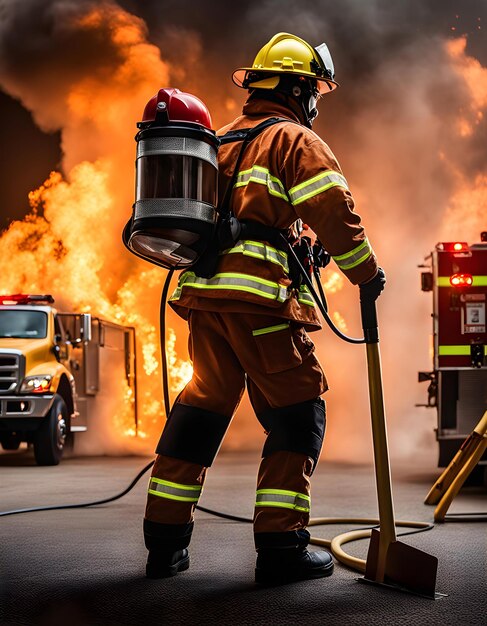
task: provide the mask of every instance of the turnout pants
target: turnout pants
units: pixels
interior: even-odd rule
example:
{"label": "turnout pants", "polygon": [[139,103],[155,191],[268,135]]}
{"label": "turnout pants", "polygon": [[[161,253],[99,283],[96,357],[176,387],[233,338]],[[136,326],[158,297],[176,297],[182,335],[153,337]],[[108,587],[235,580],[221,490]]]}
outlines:
{"label": "turnout pants", "polygon": [[244,313],[221,313],[192,310],[189,319],[189,348],[194,370],[193,377],[179,396],[167,421],[156,451],[157,455],[150,480],[144,526],[146,544],[149,550],[177,550],[189,545],[193,524],[193,514],[203,486],[207,469],[211,465],[246,387],[254,410],[267,435],[258,474],[254,521],[256,547],[295,545],[309,521],[310,501],[310,477],[321,451],[325,426],[325,405],[320,396],[327,388],[325,376],[314,354],[314,346],[302,327],[283,319],[265,315]]}

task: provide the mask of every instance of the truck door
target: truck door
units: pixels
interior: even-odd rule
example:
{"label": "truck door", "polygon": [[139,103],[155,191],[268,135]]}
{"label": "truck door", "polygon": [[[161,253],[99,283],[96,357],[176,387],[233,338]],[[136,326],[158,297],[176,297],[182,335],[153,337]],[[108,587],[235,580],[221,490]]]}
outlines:
{"label": "truck door", "polygon": [[54,346],[56,357],[68,370],[71,370],[70,363],[72,345],[67,332],[58,314],[54,318],[55,346]]}

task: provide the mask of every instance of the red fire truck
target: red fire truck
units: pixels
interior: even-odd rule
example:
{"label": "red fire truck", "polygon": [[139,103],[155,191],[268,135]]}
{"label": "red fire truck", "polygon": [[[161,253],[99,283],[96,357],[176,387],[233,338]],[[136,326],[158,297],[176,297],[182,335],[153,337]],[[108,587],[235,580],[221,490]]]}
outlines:
{"label": "red fire truck", "polygon": [[[442,467],[448,465],[462,443],[477,424],[487,407],[487,344],[486,321],[487,287],[487,232],[481,232],[481,242],[469,245],[465,242],[439,242],[420,268],[427,268],[421,275],[421,291],[431,291],[433,295],[433,372],[419,372],[419,382],[429,381],[427,407],[437,407],[437,438],[439,445],[439,458],[438,465]],[[478,466],[487,464],[487,459],[485,454]],[[483,474],[485,468],[478,468]]]}

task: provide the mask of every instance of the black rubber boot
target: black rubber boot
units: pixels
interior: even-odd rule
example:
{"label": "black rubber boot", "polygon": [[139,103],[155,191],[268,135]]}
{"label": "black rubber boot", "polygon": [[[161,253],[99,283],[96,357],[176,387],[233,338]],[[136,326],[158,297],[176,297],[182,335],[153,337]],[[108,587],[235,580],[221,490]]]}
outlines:
{"label": "black rubber boot", "polygon": [[315,579],[330,576],[333,572],[334,565],[331,555],[325,551],[310,552],[305,548],[272,548],[272,549],[259,549],[255,573],[255,583],[263,585],[279,585],[302,580]]}
{"label": "black rubber boot", "polygon": [[153,579],[164,578],[173,576],[180,572],[187,570],[190,562],[187,547],[189,545],[193,528],[193,523],[185,524],[162,524],[144,519],[144,536],[145,544],[149,552],[146,568],[146,577]]}
{"label": "black rubber boot", "polygon": [[308,551],[306,547],[309,542],[310,534],[305,530],[280,533],[259,533],[255,535],[255,541],[258,554],[255,572],[255,580],[257,584],[266,585],[278,585],[302,580],[315,579],[330,576],[333,572],[334,565],[331,555],[323,550],[312,552]]}
{"label": "black rubber boot", "polygon": [[175,576],[179,572],[187,570],[190,562],[188,549],[184,549],[169,553],[163,553],[156,551],[149,551],[148,559],[146,567],[146,577],[152,579],[157,579]]}

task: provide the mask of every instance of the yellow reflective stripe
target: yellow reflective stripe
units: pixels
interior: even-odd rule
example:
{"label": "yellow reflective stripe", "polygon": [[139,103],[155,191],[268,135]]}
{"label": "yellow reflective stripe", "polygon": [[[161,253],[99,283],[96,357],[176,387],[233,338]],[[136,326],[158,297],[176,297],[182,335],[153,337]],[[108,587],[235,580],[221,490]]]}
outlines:
{"label": "yellow reflective stripe", "polygon": [[348,190],[348,185],[346,179],[339,173],[332,170],[327,170],[296,186],[289,190],[289,196],[291,203],[295,206],[306,200],[319,194],[334,186],[338,186],[343,187]]}
{"label": "yellow reflective stripe", "polygon": [[188,502],[197,502],[202,490],[202,485],[186,485],[151,477],[148,490],[149,493],[156,496],[173,500]]}
{"label": "yellow reflective stripe", "polygon": [[187,502],[198,502],[199,498],[186,497],[174,495],[175,494],[162,493],[158,491],[149,488],[148,491],[150,494],[172,500]]}
{"label": "yellow reflective stripe", "polygon": [[245,186],[251,182],[266,185],[270,194],[288,201],[289,200],[284,187],[280,180],[276,177],[270,174],[269,170],[263,167],[255,165],[252,168],[239,172],[234,188]]}
{"label": "yellow reflective stripe", "polygon": [[277,332],[281,330],[286,330],[289,326],[289,322],[281,324],[272,326],[258,329],[252,331],[253,336],[258,336],[270,333]]}
{"label": "yellow reflective stripe", "polygon": [[315,304],[313,297],[306,286],[302,286],[299,291],[298,298],[298,302],[302,304],[305,304],[309,306],[314,306]]}
{"label": "yellow reflective stripe", "polygon": [[238,253],[274,263],[280,266],[287,274],[289,271],[289,267],[287,254],[267,244],[249,240],[241,240],[237,242],[235,246],[222,252],[222,255]]}
{"label": "yellow reflective stripe", "polygon": [[305,512],[309,512],[311,508],[307,507],[303,507],[296,505],[288,503],[282,502],[276,502],[269,501],[265,502],[256,502],[254,507],[273,507],[286,508],[294,510],[297,510]]}
{"label": "yellow reflective stripe", "polygon": [[[471,356],[471,345],[439,345],[438,352],[439,356]],[[484,354],[487,355],[487,346],[484,346]]]}
{"label": "yellow reflective stripe", "polygon": [[277,489],[261,489],[256,491],[256,507],[265,506],[285,508],[309,512],[310,508],[310,498],[308,495],[292,491]]}
{"label": "yellow reflective stripe", "polygon": [[450,282],[450,277],[438,277],[437,282],[437,286],[440,287],[452,287],[451,283]]}
{"label": "yellow reflective stripe", "polygon": [[368,239],[366,238],[361,244],[352,250],[344,254],[332,257],[341,270],[346,270],[354,268],[365,261],[371,256],[372,252]]}
{"label": "yellow reflective stripe", "polygon": [[[483,287],[487,286],[487,276],[480,275],[472,276],[472,285],[468,287]],[[437,287],[447,287],[458,288],[451,285],[450,280],[450,276],[440,276],[437,280]]]}
{"label": "yellow reflective stripe", "polygon": [[208,279],[204,278],[198,277],[192,272],[186,272],[180,276],[178,287],[170,298],[170,301],[178,300],[184,287],[190,287],[199,289],[216,290],[231,290],[242,291],[252,293],[268,299],[284,302],[289,298],[289,295],[287,287],[278,283],[247,274],[231,273],[219,273]]}

